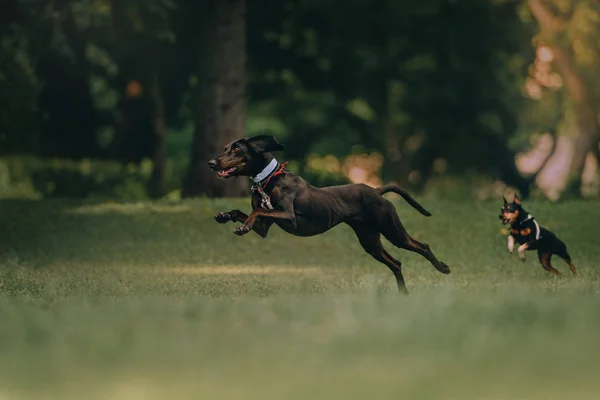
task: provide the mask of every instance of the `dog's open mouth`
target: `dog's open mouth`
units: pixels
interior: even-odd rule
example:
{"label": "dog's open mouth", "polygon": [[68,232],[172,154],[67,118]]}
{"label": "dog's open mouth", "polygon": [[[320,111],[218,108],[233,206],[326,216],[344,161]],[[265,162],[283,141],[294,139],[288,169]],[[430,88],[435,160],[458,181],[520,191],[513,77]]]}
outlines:
{"label": "dog's open mouth", "polygon": [[502,220],[503,224],[507,224],[511,221],[509,219],[503,218]]}
{"label": "dog's open mouth", "polygon": [[217,172],[217,176],[220,178],[226,178],[230,176],[235,172],[237,171],[238,167],[231,167]]}

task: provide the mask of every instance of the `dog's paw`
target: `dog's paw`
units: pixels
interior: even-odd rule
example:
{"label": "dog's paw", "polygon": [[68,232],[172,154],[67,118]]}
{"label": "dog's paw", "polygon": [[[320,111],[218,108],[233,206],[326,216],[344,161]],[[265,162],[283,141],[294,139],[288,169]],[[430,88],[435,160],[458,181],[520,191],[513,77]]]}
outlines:
{"label": "dog's paw", "polygon": [[231,221],[231,217],[229,213],[225,212],[220,212],[216,214],[214,218],[217,222],[221,224]]}
{"label": "dog's paw", "polygon": [[525,262],[526,261],[526,257],[524,253],[524,252],[520,253],[519,252],[519,257],[521,261]]}
{"label": "dog's paw", "polygon": [[437,268],[441,273],[446,274],[450,274],[451,272],[451,271],[447,264],[440,262],[439,266]]}
{"label": "dog's paw", "polygon": [[247,233],[252,229],[246,225],[242,225],[238,227],[236,227],[233,231],[234,233],[239,236],[243,235]]}

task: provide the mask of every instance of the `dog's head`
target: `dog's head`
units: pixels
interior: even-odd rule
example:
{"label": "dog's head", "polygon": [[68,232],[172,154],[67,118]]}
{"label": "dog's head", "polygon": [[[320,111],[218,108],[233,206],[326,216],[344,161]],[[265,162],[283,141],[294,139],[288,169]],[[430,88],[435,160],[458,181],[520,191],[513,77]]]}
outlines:
{"label": "dog's head", "polygon": [[283,146],[272,136],[264,135],[260,135],[249,138],[243,138],[234,141],[225,146],[223,153],[208,161],[210,169],[216,171],[219,178],[228,178],[238,176],[254,176],[262,171],[268,161],[270,161],[270,152],[279,151],[283,150]]}
{"label": "dog's head", "polygon": [[527,214],[522,207],[520,198],[515,194],[513,201],[509,203],[505,198],[503,198],[504,202],[503,206],[501,208],[501,212],[499,216],[499,220],[500,218],[504,224],[514,224],[518,219],[520,215]]}

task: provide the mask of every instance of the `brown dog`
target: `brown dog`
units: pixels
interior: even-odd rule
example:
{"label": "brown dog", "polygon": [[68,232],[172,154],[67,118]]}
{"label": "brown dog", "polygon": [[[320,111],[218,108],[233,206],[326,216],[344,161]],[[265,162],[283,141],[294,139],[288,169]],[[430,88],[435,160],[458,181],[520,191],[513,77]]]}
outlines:
{"label": "brown dog", "polygon": [[353,229],[365,251],[377,260],[389,267],[394,274],[400,292],[407,292],[401,269],[401,262],[395,259],[384,249],[380,239],[381,234],[397,247],[415,252],[426,258],[439,271],[445,274],[451,273],[449,267],[437,259],[427,244],[418,242],[409,235],[401,223],[392,203],[381,196],[386,192],[398,193],[412,206],[425,216],[432,215],[396,184],[373,188],[363,184],[352,184],[320,188],[312,186],[299,176],[287,170],[272,156],[270,152],[283,150],[283,146],[272,136],[261,135],[246,139],[239,139],[227,145],[222,154],[209,161],[209,166],[222,178],[249,176],[254,182],[252,189],[252,212],[247,215],[238,210],[218,213],[215,218],[218,223],[233,221],[244,223],[234,229],[234,234],[241,235],[253,230],[262,237],[266,237],[270,226],[274,223],[286,232],[298,236],[311,236],[321,234],[341,223],[346,223]]}

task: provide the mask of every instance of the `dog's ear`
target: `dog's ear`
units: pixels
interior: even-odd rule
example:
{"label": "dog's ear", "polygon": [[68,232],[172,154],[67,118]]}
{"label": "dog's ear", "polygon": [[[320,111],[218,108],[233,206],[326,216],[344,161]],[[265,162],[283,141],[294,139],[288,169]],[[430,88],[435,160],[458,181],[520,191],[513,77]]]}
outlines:
{"label": "dog's ear", "polygon": [[508,202],[504,196],[503,197],[504,205],[507,205],[508,203]]}
{"label": "dog's ear", "polygon": [[515,193],[514,199],[514,203],[518,205],[521,205],[521,201],[517,194]]}
{"label": "dog's ear", "polygon": [[266,135],[259,135],[247,139],[246,141],[249,147],[250,147],[258,153],[263,153],[268,152],[279,151],[283,150],[283,146],[272,136]]}

